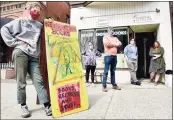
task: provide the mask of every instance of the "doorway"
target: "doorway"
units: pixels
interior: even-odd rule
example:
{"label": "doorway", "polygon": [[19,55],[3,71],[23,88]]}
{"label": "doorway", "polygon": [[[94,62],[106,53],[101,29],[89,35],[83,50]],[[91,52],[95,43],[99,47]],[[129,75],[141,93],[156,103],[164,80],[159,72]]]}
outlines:
{"label": "doorway", "polygon": [[151,57],[149,56],[150,48],[152,47],[155,40],[155,37],[154,32],[143,32],[141,33],[135,33],[136,44],[138,49],[138,62],[137,77],[138,79],[145,78],[149,78],[150,76],[149,71],[150,61]]}

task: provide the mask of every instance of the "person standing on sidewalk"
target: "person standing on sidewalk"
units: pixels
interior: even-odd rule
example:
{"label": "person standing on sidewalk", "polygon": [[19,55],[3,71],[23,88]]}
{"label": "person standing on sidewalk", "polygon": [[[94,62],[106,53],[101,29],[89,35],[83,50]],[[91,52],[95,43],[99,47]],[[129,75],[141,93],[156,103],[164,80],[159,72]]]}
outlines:
{"label": "person standing on sidewalk", "polygon": [[45,110],[47,116],[53,115],[52,114],[51,105],[48,99],[48,97],[40,71],[39,58],[38,60],[40,53],[40,41],[39,37],[40,37],[41,30],[43,26],[38,20],[41,13],[41,5],[37,2],[29,2],[28,10],[28,14],[25,18],[23,17],[16,19],[5,25],[1,28],[1,34],[4,41],[9,47],[14,47],[12,58],[15,65],[16,76],[17,82],[17,96],[18,104],[21,104],[22,114],[21,116],[24,118],[32,116],[31,115],[31,114],[26,103],[26,78],[27,72],[28,72],[32,79],[38,95],[40,103],[45,105]]}
{"label": "person standing on sidewalk", "polygon": [[138,56],[138,52],[137,48],[135,44],[135,40],[133,39],[131,39],[130,42],[130,44],[125,47],[124,52],[124,53],[127,63],[130,73],[131,77],[131,84],[136,85],[141,85],[141,84],[137,79],[136,74],[137,68]]}
{"label": "person standing on sidewalk", "polygon": [[164,48],[159,45],[161,44],[157,41],[155,41],[153,46],[150,50],[149,55],[153,58],[151,58],[149,70],[150,76],[150,82],[152,82],[155,78],[155,84],[153,85],[157,86],[158,81],[160,77],[160,75],[165,74],[165,62],[163,57],[164,53]]}
{"label": "person standing on sidewalk", "polygon": [[86,80],[87,86],[86,84],[87,88],[90,84],[89,83],[89,76],[91,70],[91,74],[92,86],[96,87],[95,86],[94,81],[94,75],[96,67],[96,59],[97,55],[99,57],[102,55],[96,50],[95,50],[93,45],[92,42],[89,42],[88,45],[89,45],[89,49],[85,51],[82,55],[84,55],[86,60],[85,61],[86,75]]}
{"label": "person standing on sidewalk", "polygon": [[117,39],[119,38],[112,36],[114,35],[113,32],[114,34],[113,28],[109,27],[111,28],[108,28],[108,32],[103,38],[104,49],[105,53],[104,60],[104,73],[103,77],[102,90],[103,92],[107,92],[108,91],[107,88],[107,80],[109,68],[110,68],[111,78],[111,83],[113,87],[113,89],[121,90],[122,89],[118,87],[115,81],[115,73],[117,62],[117,48],[121,46],[123,44]]}

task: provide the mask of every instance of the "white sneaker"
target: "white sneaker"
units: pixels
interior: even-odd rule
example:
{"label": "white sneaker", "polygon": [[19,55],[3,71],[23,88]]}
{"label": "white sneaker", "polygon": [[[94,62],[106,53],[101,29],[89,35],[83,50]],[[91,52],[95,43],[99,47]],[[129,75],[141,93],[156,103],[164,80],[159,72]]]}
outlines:
{"label": "white sneaker", "polygon": [[90,84],[88,83],[86,83],[86,87],[90,86]]}
{"label": "white sneaker", "polygon": [[92,87],[96,87],[97,86],[93,83],[92,82]]}
{"label": "white sneaker", "polygon": [[52,114],[52,110],[51,106],[49,106],[45,108],[45,111],[47,116],[51,116]]}
{"label": "white sneaker", "polygon": [[28,109],[27,105],[23,106],[21,106],[22,111],[22,115],[20,115],[24,118],[30,117],[31,115]]}

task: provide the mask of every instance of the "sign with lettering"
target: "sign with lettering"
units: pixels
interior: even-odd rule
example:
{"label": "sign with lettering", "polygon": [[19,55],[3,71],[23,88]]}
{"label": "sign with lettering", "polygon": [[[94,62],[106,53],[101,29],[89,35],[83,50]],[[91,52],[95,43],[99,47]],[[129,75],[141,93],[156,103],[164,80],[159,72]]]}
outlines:
{"label": "sign with lettering", "polygon": [[52,108],[52,114],[54,118],[71,114],[84,110],[88,109],[89,105],[88,102],[88,98],[84,80],[84,75],[82,67],[81,58],[78,40],[77,36],[76,27],[71,25],[54,21],[50,20],[45,20],[44,22],[45,36],[46,50],[47,60],[47,64],[49,83],[50,92]]}
{"label": "sign with lettering", "polygon": [[[120,31],[122,30],[118,31],[114,31],[113,34],[114,35],[127,35],[127,31],[126,30]],[[103,36],[108,33],[106,32],[98,32],[97,31],[96,36]]]}
{"label": "sign with lettering", "polygon": [[109,26],[109,21],[107,17],[103,18],[98,18],[96,25],[98,27],[105,27]]}
{"label": "sign with lettering", "polygon": [[153,17],[150,15],[137,15],[139,14],[133,16],[133,22],[138,23],[148,22],[152,22],[153,21]]}

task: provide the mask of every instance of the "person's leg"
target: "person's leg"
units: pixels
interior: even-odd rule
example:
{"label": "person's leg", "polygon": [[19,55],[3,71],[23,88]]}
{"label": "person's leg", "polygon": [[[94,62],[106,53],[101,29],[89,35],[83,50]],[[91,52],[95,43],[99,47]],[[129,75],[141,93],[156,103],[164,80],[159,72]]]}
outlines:
{"label": "person's leg", "polygon": [[89,65],[84,66],[86,67],[86,87],[90,86],[89,85],[89,77],[90,69]]}
{"label": "person's leg", "polygon": [[158,73],[156,73],[155,78],[155,86],[156,86],[160,77],[160,74]]}
{"label": "person's leg", "polygon": [[108,73],[111,59],[111,56],[105,56],[104,59],[104,68],[103,79],[102,83],[103,87],[103,91],[106,92],[107,92],[106,86]]}
{"label": "person's leg", "polygon": [[21,104],[22,112],[22,117],[24,117],[25,118],[30,116],[30,113],[26,104],[26,77],[27,73],[28,61],[28,57],[22,50],[18,49],[14,49],[13,54],[13,60],[15,67],[16,76],[17,84],[17,96],[18,104]]}
{"label": "person's leg", "polygon": [[111,84],[113,85],[113,89],[121,90],[122,89],[118,87],[115,80],[115,73],[117,62],[117,56],[110,56],[112,57],[111,60],[111,65],[110,69],[111,77]]}
{"label": "person's leg", "polygon": [[137,85],[141,85],[141,84],[140,80],[139,82],[136,75],[137,67],[138,69],[137,61],[135,61],[133,62],[134,70],[134,74],[133,75],[134,81],[136,84]]}
{"label": "person's leg", "polygon": [[37,94],[39,99],[39,102],[42,104],[44,104],[46,113],[48,116],[51,115],[52,115],[51,106],[50,101],[49,103],[48,97],[44,84],[44,82],[41,75],[40,71],[40,67],[39,62],[37,58],[29,57],[28,71],[30,75],[32,80],[33,80],[34,85],[36,89]]}
{"label": "person's leg", "polygon": [[136,76],[135,71],[135,65],[133,64],[134,63],[128,60],[127,63],[128,67],[131,77],[131,83],[137,82],[136,81],[136,79],[135,74]]}
{"label": "person's leg", "polygon": [[96,67],[97,66],[91,66],[91,75],[92,85],[95,86],[94,83],[94,75]]}
{"label": "person's leg", "polygon": [[152,72],[150,74],[150,82],[152,82],[155,76],[155,74],[156,73]]}

